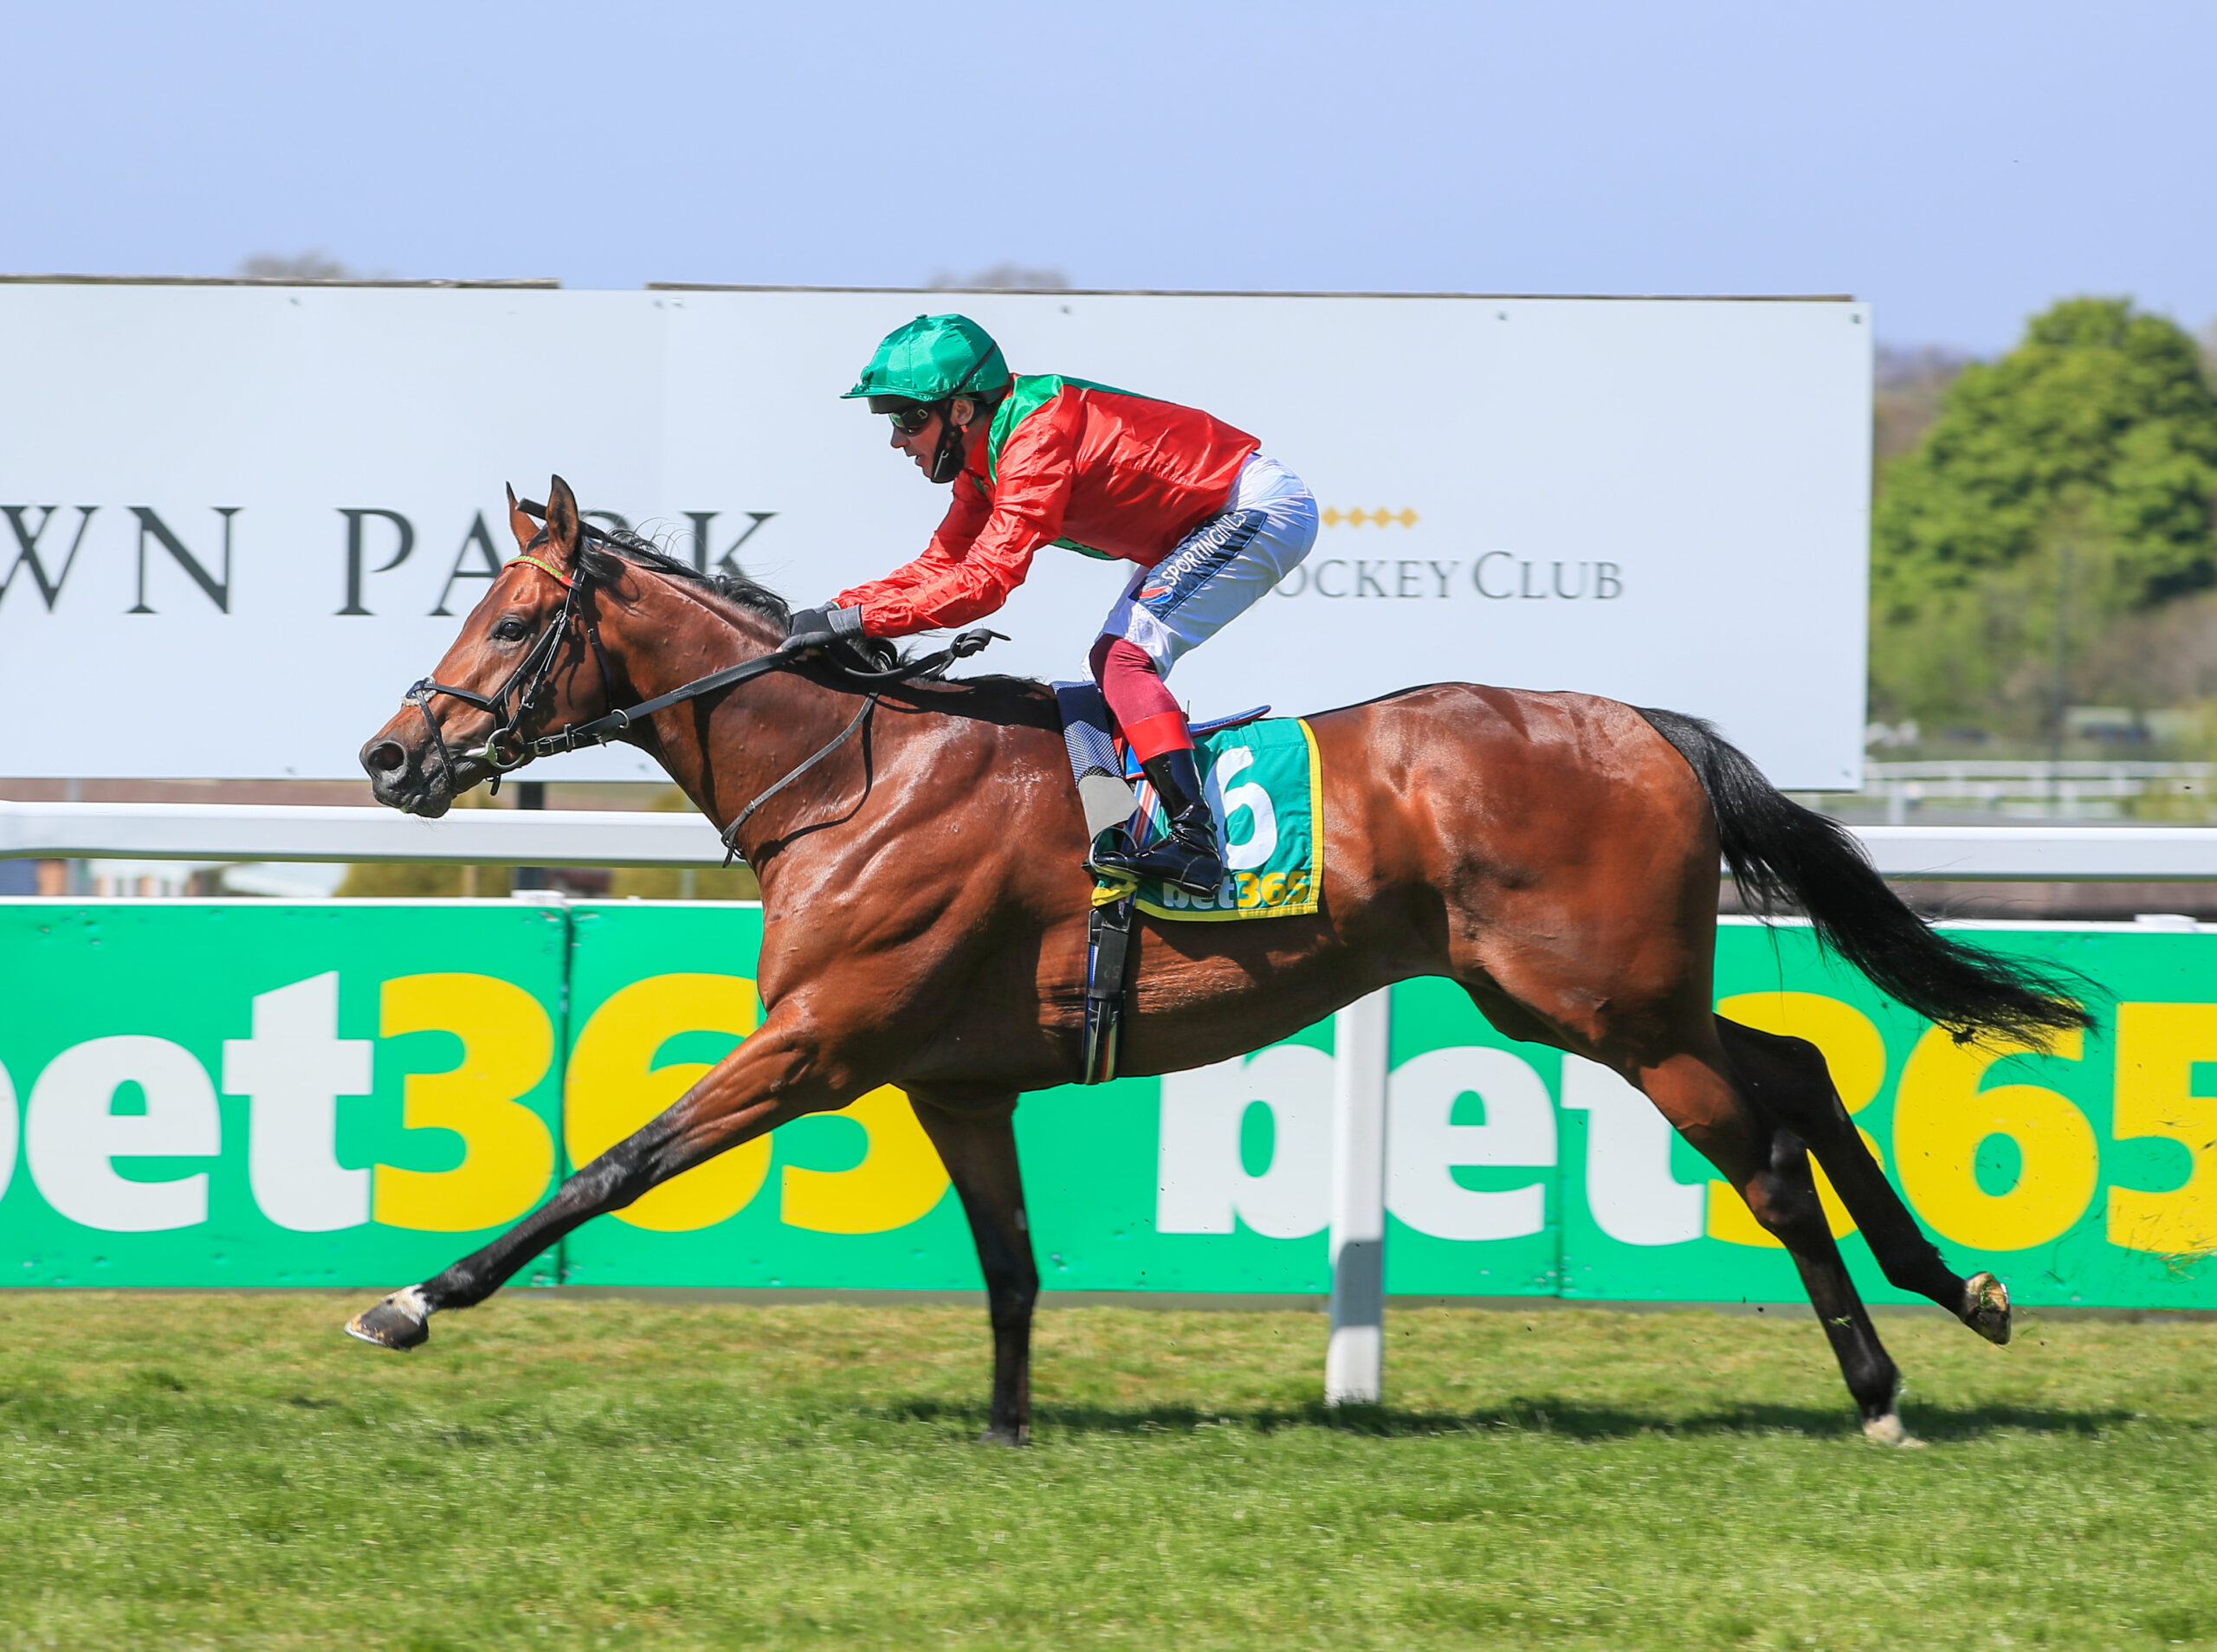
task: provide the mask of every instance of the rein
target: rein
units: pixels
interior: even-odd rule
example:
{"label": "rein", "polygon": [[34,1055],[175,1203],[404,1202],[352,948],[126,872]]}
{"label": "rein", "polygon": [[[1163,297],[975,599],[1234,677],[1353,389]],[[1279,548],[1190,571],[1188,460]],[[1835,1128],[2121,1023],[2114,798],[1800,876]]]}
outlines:
{"label": "rein", "polygon": [[[587,639],[600,668],[604,693],[612,694],[613,679],[590,605],[580,605],[580,594],[590,590],[582,571],[572,578],[527,552],[510,560],[538,569],[566,588],[565,602],[506,682],[490,695],[422,677],[403,698],[421,711],[449,775],[456,762],[430,702],[435,695],[445,694],[491,713],[495,722],[482,748],[462,756],[484,758],[495,771],[491,784],[496,795],[501,778],[540,758],[604,745],[662,711],[791,666],[824,645],[788,640],[766,655],[717,670],[643,701],[536,738],[523,738],[520,730],[552,674],[560,644],[581,612]],[[945,649],[919,659],[875,671],[830,661],[846,681],[872,686],[857,713],[842,732],[747,803],[720,835],[727,849],[726,866],[738,855],[737,833],[755,811],[831,756],[868,725],[880,700],[880,690],[908,682],[939,678],[957,661],[977,654],[1004,634],[979,627],[958,634]],[[613,542],[589,525],[581,525],[591,537]],[[503,742],[512,742],[514,758],[503,757]],[[541,515],[526,500],[523,509]]]}

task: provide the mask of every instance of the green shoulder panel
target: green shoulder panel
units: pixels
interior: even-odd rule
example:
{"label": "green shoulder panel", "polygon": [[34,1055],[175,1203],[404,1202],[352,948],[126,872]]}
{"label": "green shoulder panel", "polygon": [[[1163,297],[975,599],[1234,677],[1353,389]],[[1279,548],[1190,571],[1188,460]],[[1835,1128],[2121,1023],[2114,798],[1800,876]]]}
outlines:
{"label": "green shoulder panel", "polygon": [[[1156,399],[1091,381],[1060,375],[1016,375],[1009,395],[999,403],[988,434],[986,474],[989,481],[997,479],[998,457],[1008,438],[1022,423],[1050,403],[1066,389],[1089,390],[1142,400]],[[1112,555],[1066,538],[1053,541],[1054,545],[1102,560],[1115,560]]]}
{"label": "green shoulder panel", "polygon": [[988,434],[986,475],[989,481],[996,479],[999,454],[1018,425],[1054,400],[1065,388],[1096,391],[1141,400],[1158,400],[1111,386],[1063,375],[1018,375],[1013,378],[1012,391],[999,403]]}

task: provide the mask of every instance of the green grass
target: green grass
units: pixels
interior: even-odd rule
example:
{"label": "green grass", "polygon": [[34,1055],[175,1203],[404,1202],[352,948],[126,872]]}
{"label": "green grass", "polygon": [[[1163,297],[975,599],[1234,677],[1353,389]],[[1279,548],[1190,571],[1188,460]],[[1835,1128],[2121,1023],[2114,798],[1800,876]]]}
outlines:
{"label": "green grass", "polygon": [[475,1648],[578,1646],[1930,1648],[2035,1644],[2115,1649],[2217,1641],[2217,1326],[2027,1321],[2006,1351],[1942,1321],[1881,1322],[1911,1382],[1904,1413],[1928,1448],[1893,1451],[1863,1442],[1814,1323],[1685,1313],[1409,1312],[1393,1320],[1389,1409],[1335,1422],[1320,1408],[1321,1316],[1069,1309],[1040,1317],[1037,1449],[1021,1454],[977,1447],[986,1362],[982,1313],[960,1309],[574,1301],[520,1293],[436,1322],[430,1347],[403,1358],[344,1340],[336,1326],[360,1298],[62,1294],[0,1294],[0,1645]]}

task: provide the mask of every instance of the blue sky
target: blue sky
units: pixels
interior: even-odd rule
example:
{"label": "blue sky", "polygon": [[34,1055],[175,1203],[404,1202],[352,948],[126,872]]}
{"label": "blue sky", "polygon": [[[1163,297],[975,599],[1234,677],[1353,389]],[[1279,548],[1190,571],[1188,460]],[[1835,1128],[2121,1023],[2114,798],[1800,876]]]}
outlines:
{"label": "blue sky", "polygon": [[1606,293],[1850,293],[1874,301],[1883,339],[1992,351],[2007,346],[2028,313],[2069,293],[2129,294],[2198,329],[2217,315],[2217,213],[2211,212],[2217,6],[2143,0],[1826,3],[1154,4],[1015,6],[954,1],[779,9],[637,0],[628,4],[17,4],[0,11],[0,270],[226,274],[248,254],[321,248],[361,269],[410,276],[555,275],[572,287],[632,286],[650,280],[902,286],[1007,261],[1061,268],[1080,287]]}

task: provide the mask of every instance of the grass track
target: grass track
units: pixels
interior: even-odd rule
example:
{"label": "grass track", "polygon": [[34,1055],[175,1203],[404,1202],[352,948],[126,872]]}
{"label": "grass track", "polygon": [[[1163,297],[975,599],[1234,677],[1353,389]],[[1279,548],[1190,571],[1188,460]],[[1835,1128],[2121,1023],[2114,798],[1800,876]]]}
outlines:
{"label": "grass track", "polygon": [[2217,1326],[2026,1322],[2007,1351],[1936,1320],[1880,1323],[1911,1380],[1904,1414],[1929,1448],[1892,1451],[1862,1442],[1815,1324],[1693,1313],[1406,1312],[1393,1320],[1389,1410],[1335,1423],[1319,1407],[1322,1316],[1069,1309],[1041,1315],[1038,1449],[1018,1454],[975,1447],[986,1365],[982,1313],[960,1309],[647,1304],[518,1294],[437,1322],[430,1347],[400,1358],[338,1336],[355,1298],[0,1294],[0,1647],[1079,1647],[2135,1648],[2217,1640]]}

